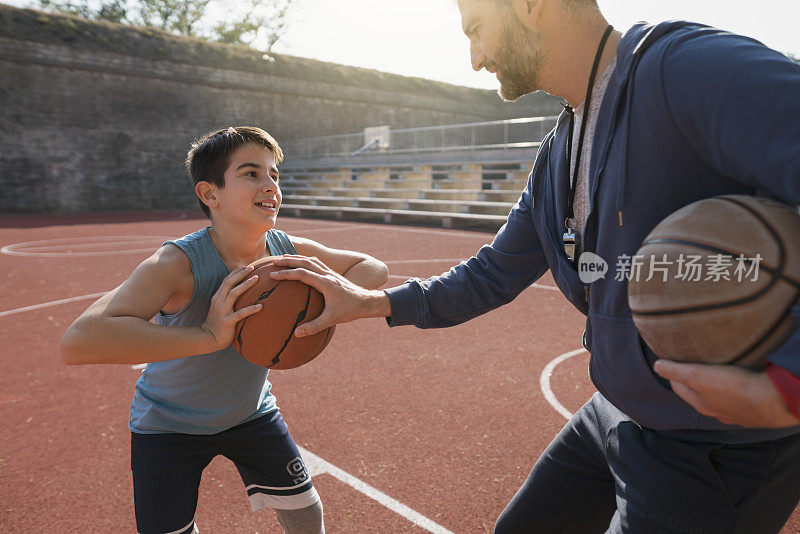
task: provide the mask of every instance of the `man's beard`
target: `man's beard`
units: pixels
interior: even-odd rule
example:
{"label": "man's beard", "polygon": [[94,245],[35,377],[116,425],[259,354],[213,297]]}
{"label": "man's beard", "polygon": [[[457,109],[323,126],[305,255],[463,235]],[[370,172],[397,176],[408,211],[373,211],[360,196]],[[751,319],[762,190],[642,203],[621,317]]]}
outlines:
{"label": "man's beard", "polygon": [[542,61],[542,54],[540,46],[540,37],[525,26],[514,17],[508,17],[511,19],[504,22],[500,48],[495,63],[501,84],[497,94],[506,102],[513,102],[524,95],[539,90],[538,77]]}

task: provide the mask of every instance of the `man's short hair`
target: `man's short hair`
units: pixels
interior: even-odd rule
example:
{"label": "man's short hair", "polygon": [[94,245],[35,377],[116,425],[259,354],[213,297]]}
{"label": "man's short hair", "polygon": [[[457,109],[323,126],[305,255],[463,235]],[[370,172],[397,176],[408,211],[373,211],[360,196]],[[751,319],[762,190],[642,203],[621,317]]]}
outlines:
{"label": "man's short hair", "polygon": [[[185,166],[187,173],[195,185],[202,180],[215,185],[220,188],[225,187],[224,174],[229,164],[231,155],[240,147],[249,144],[263,147],[271,151],[277,165],[283,161],[283,151],[272,136],[261,128],[248,126],[224,128],[207,134],[192,144],[185,161]],[[210,219],[210,209],[198,199],[201,209]]]}

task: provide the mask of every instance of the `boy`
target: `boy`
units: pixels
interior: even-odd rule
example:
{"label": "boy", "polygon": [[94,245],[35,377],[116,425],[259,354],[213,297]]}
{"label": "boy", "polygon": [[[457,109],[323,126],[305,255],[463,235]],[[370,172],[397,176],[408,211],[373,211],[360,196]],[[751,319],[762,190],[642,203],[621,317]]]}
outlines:
{"label": "boy", "polygon": [[194,521],[201,472],[216,455],[222,454],[234,462],[249,493],[252,509],[273,508],[286,533],[324,533],[322,505],[270,391],[268,371],[247,361],[232,348],[235,323],[260,309],[260,304],[233,312],[234,301],[257,280],[247,265],[265,256],[288,254],[317,257],[347,279],[366,288],[376,288],[387,282],[387,266],[365,254],[328,248],[314,241],[290,236],[273,229],[282,199],[277,165],[283,160],[282,150],[268,133],[256,127],[232,127],[210,133],[192,145],[185,163],[203,211],[211,220],[211,226],[163,245],[155,254],[140,264],[123,284],[94,303],[68,328],[61,341],[62,358],[66,364],[114,363],[134,364],[148,362],[135,388],[129,423],[137,531],[142,534],[199,532]]}

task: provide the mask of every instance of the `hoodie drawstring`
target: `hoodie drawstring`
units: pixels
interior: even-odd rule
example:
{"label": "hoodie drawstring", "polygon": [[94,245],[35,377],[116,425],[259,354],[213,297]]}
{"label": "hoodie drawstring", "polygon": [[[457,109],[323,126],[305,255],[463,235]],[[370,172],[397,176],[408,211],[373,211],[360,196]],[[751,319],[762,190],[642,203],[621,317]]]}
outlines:
{"label": "hoodie drawstring", "polygon": [[631,126],[633,114],[634,77],[637,66],[641,59],[644,49],[638,48],[629,71],[626,87],[626,110],[627,114],[626,121],[626,133],[625,144],[621,151],[623,153],[621,178],[618,182],[618,186],[616,204],[616,209],[618,216],[618,223],[621,228],[624,224],[624,218],[623,209],[628,178],[628,170],[630,155],[629,151],[631,134]]}

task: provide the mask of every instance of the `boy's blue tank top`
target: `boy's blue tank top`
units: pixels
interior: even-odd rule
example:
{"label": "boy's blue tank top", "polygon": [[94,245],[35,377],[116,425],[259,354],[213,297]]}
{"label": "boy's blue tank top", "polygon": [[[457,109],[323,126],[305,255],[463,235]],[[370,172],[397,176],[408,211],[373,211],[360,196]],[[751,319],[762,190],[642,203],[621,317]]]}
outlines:
{"label": "boy's blue tank top", "polygon": [[[271,392],[271,385],[267,379],[268,370],[247,361],[232,347],[214,352],[147,364],[136,385],[129,422],[130,431],[147,434],[160,433],[210,434],[217,433],[277,409],[275,399]],[[194,278],[194,289],[190,301],[184,309],[175,314],[165,315],[159,312],[155,318],[156,324],[167,326],[200,326],[205,321],[212,297],[230,271],[222,260],[208,234],[208,227],[177,240],[165,242],[178,247],[188,256]],[[297,253],[289,238],[283,231],[270,230],[266,236],[270,255],[291,254]]]}

